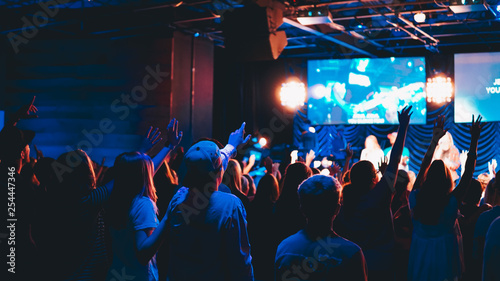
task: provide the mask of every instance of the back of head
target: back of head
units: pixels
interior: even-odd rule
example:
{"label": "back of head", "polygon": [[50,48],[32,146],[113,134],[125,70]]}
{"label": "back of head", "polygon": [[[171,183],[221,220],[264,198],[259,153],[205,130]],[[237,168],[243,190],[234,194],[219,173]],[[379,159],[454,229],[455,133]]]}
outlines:
{"label": "back of head", "polygon": [[115,177],[114,186],[110,197],[108,214],[112,226],[118,229],[125,227],[128,215],[128,211],[134,199],[139,196],[144,196],[149,197],[154,203],[157,200],[156,191],[153,180],[154,172],[153,162],[148,155],[137,152],[130,152],[119,155],[115,160],[114,166],[115,172]]}
{"label": "back of head", "polygon": [[223,177],[223,183],[227,185],[230,189],[233,194],[237,192],[241,192],[241,193],[245,194],[242,190],[241,182],[242,180],[242,171],[238,161],[234,160],[235,159],[230,159],[228,163],[228,165]]}
{"label": "back of head", "polygon": [[477,179],[481,183],[483,191],[485,191],[487,186],[491,179],[489,174],[487,173],[483,173],[479,175]]}
{"label": "back of head", "polygon": [[479,203],[483,192],[481,184],[478,180],[474,179],[472,179],[464,199],[463,202],[471,206],[477,206]]}
{"label": "back of head", "polygon": [[52,158],[48,157],[44,157],[44,158],[39,159],[36,163],[34,167],[34,172],[36,176],[40,183],[40,186],[42,186],[45,188],[53,188],[54,186],[57,182],[57,176],[56,176],[54,168],[52,166],[53,164],[56,160]]}
{"label": "back of head", "polygon": [[335,215],[340,203],[341,190],[342,188],[339,182],[334,178],[330,176],[320,175],[314,175],[303,182],[300,186],[298,191],[301,208],[305,216],[309,219],[333,218]]}
{"label": "back of head", "polygon": [[350,181],[353,185],[361,187],[361,186],[369,188],[373,186],[377,178],[377,173],[373,165],[370,161],[363,160],[354,164],[351,168],[349,173],[350,175]]}
{"label": "back of head", "polygon": [[88,195],[91,190],[95,189],[96,180],[92,162],[86,153],[82,150],[77,150],[64,153],[58,157],[57,162],[59,165],[63,165],[64,170],[61,170],[60,179],[64,194],[70,194],[78,199],[86,195]]}
{"label": "back of head", "polygon": [[265,203],[272,202],[272,203],[276,202],[278,198],[279,188],[278,182],[274,176],[270,174],[266,174],[260,179],[255,197],[255,198],[253,202],[259,203],[257,202]]}
{"label": "back of head", "polygon": [[184,156],[184,162],[186,163],[187,171],[183,181],[183,185],[189,188],[195,188],[201,190],[205,190],[212,191],[217,190],[217,185],[220,184],[220,176],[223,171],[221,154],[219,148],[216,143],[208,140],[202,140],[192,145]]}
{"label": "back of head", "polygon": [[434,160],[427,172],[425,180],[417,196],[417,201],[415,209],[415,218],[426,224],[437,224],[441,213],[444,209],[448,202],[449,195],[453,189],[453,180],[450,172],[442,160]]}
{"label": "back of head", "polygon": [[299,186],[305,179],[309,178],[312,174],[311,169],[301,162],[298,162],[293,164],[288,165],[286,169],[283,181],[283,185],[280,196],[280,201],[284,199],[285,200],[288,198],[297,198],[297,191]]}
{"label": "back of head", "polygon": [[249,183],[247,178],[242,176],[241,179],[241,192],[246,196],[248,196],[249,190]]}
{"label": "back of head", "polygon": [[248,183],[248,189],[249,189],[248,194],[249,198],[251,196],[255,196],[256,194],[256,188],[255,183],[253,179],[250,175],[246,174],[244,174],[243,177],[245,177],[247,179]]}
{"label": "back of head", "polygon": [[21,130],[15,126],[7,126],[0,131],[0,160],[5,164],[10,164],[14,161],[18,161],[21,157],[21,153],[26,146],[32,141],[35,135],[34,131],[26,130]]}
{"label": "back of head", "polygon": [[485,203],[487,203],[493,206],[500,206],[500,179],[499,181],[497,176],[491,180],[488,184],[485,193]]}
{"label": "back of head", "polygon": [[410,182],[408,173],[404,170],[399,170],[395,185],[396,194],[395,197],[402,194],[402,193],[408,189],[408,186],[409,182]]}
{"label": "back of head", "polygon": [[368,193],[375,184],[377,179],[377,174],[373,165],[370,161],[363,160],[354,164],[350,170],[349,175],[350,183],[345,185],[342,192],[343,204],[343,208],[347,216],[348,215],[353,214],[356,209],[358,204],[361,197]]}
{"label": "back of head", "polygon": [[369,135],[365,140],[365,148],[369,149],[370,150],[377,149],[381,149],[377,139],[374,135]]}

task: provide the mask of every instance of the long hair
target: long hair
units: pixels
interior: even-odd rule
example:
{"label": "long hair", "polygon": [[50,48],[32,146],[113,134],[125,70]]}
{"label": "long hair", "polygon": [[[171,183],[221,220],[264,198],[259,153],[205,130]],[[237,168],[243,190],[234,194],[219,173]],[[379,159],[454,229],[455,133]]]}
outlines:
{"label": "long hair", "polygon": [[493,206],[500,206],[500,180],[498,180],[498,177],[491,179],[487,186],[485,192],[485,197],[484,195],[485,202]]}
{"label": "long hair", "polygon": [[[365,140],[365,148],[369,149],[370,150],[374,149],[376,150],[380,150],[381,148],[376,137],[373,135],[369,135]],[[372,148],[367,145],[369,141],[372,141],[374,147]]]}
{"label": "long hair", "polygon": [[260,179],[254,201],[252,201],[256,203],[260,202],[264,203],[265,202],[270,203],[268,202],[274,203],[276,202],[278,198],[279,186],[277,181],[275,177],[271,174],[266,174]]}
{"label": "long hair", "polygon": [[342,192],[343,204],[344,211],[346,215],[353,214],[356,209],[361,197],[368,193],[373,186],[377,177],[377,173],[373,165],[370,161],[363,160],[358,162],[353,165],[349,172],[350,183],[345,185]]}
{"label": "long hair", "polygon": [[299,185],[306,179],[312,176],[312,170],[303,163],[298,162],[293,164],[288,165],[286,169],[278,201],[279,204],[291,204],[298,207],[299,206],[298,189]]}
{"label": "long hair", "polygon": [[239,164],[236,160],[232,159],[230,159],[227,166],[225,173],[224,171],[223,179],[223,183],[227,185],[233,194],[241,193],[246,196],[242,191],[241,183],[242,179],[242,172],[241,168]]}
{"label": "long hair", "polygon": [[453,180],[450,171],[446,166],[442,160],[435,160],[431,165],[426,174],[425,180],[416,198],[416,205],[414,209],[414,217],[422,223],[429,225],[436,225],[439,221],[440,215],[448,203],[449,196],[453,188]]}
{"label": "long hair", "polygon": [[110,198],[108,211],[110,223],[115,229],[123,229],[126,225],[128,216],[128,212],[134,199],[140,196],[146,196],[155,204],[157,200],[156,189],[153,181],[154,171],[153,163],[150,157],[144,154],[137,152],[130,152],[119,155],[115,160],[115,177],[114,186]]}
{"label": "long hair", "polygon": [[71,199],[78,200],[87,195],[96,187],[96,180],[92,162],[84,150],[75,150],[73,151],[67,152],[60,155],[57,160],[59,167],[65,167],[61,170],[60,181],[60,187],[59,192],[61,192],[65,195],[66,199],[73,200]]}

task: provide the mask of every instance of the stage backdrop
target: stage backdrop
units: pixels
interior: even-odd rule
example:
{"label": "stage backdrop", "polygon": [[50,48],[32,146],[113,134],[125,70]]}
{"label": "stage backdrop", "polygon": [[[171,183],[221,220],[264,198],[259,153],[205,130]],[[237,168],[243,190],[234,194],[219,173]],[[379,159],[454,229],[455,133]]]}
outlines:
{"label": "stage backdrop", "polygon": [[[460,151],[469,149],[470,137],[469,129],[466,124],[457,124],[453,123],[453,102],[440,107],[434,108],[429,107],[427,119],[427,125],[410,125],[406,140],[405,145],[411,152],[410,169],[417,173],[420,167],[420,164],[431,140],[434,120],[440,115],[444,115],[447,121],[445,126],[453,136],[455,145]],[[323,126],[315,126],[318,144],[318,149],[327,149],[329,144],[330,139],[329,134],[335,135],[337,131],[343,129],[346,140],[354,146],[364,148],[364,142],[367,135],[375,135],[379,141],[383,149],[390,145],[386,135],[397,130],[397,126],[379,125],[325,125]],[[479,140],[477,164],[474,175],[477,177],[480,173],[488,172],[488,161],[494,158],[500,161],[500,125],[497,121],[490,123],[485,123]],[[302,132],[311,126],[307,123],[307,113],[303,110],[299,110],[294,119],[294,138],[293,142],[295,147],[299,147],[301,139]],[[359,153],[354,155],[359,159]]]}

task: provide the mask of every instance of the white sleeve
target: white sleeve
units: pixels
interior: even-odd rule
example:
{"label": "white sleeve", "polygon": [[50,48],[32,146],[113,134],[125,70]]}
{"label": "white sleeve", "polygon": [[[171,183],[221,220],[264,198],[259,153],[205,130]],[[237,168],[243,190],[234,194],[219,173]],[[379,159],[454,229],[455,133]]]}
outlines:
{"label": "white sleeve", "polygon": [[233,145],[229,144],[227,144],[224,148],[220,150],[221,153],[222,163],[224,170],[226,170],[229,160],[229,159],[233,158],[236,154],[236,149]]}

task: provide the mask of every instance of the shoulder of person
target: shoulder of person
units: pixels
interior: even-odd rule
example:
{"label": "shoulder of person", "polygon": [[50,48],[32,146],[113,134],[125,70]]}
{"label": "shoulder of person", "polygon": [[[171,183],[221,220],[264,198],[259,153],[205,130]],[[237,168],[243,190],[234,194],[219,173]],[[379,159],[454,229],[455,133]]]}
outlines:
{"label": "shoulder of person", "polygon": [[141,196],[134,199],[132,205],[132,209],[139,210],[146,208],[152,208],[154,209],[155,204],[149,197],[143,196]]}
{"label": "shoulder of person", "polygon": [[304,230],[301,230],[289,236],[282,241],[281,242],[278,247],[278,252],[282,252],[284,249],[294,245],[299,245],[301,242],[306,241],[308,240],[307,236],[304,232]]}
{"label": "shoulder of person", "polygon": [[363,250],[361,248],[361,247],[355,243],[343,237],[339,236],[337,238],[339,242],[339,247],[342,247],[344,251],[346,251],[348,254],[353,255],[358,252]]}
{"label": "shoulder of person", "polygon": [[212,196],[216,196],[214,198],[223,202],[227,204],[234,204],[243,206],[243,204],[242,202],[238,197],[231,193],[228,193],[220,191],[215,191]]}

